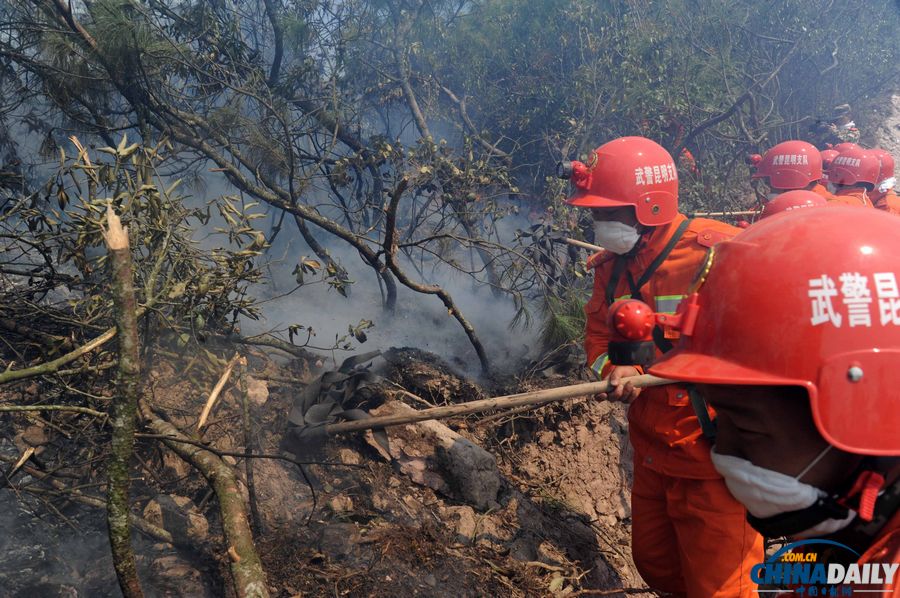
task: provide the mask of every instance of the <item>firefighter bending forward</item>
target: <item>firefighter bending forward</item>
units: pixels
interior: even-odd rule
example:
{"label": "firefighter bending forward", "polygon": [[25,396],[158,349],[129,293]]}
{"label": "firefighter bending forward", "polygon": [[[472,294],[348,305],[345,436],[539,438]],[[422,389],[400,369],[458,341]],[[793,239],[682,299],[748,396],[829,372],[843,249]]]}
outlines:
{"label": "firefighter bending forward", "polygon": [[[771,537],[786,536],[793,540],[815,538],[815,544],[831,543],[855,551],[858,566],[877,574],[830,580],[828,595],[856,596],[900,597],[900,400],[897,390],[900,380],[900,292],[898,288],[900,241],[894,216],[875,210],[839,207],[782,214],[754,225],[734,241],[720,244],[713,264],[684,309],[686,326],[679,347],[649,368],[654,375],[697,383],[699,391],[718,411],[720,423],[713,459],[735,497],[746,505],[752,526]],[[826,588],[782,578],[796,589],[778,596],[826,595]],[[838,547],[824,563],[847,563],[847,551]]]}
{"label": "firefighter bending forward", "polygon": [[[756,588],[749,578],[752,566],[763,561],[763,538],[746,523],[744,507],[732,497],[710,461],[709,413],[699,396],[693,400],[687,386],[671,385],[643,390],[621,384],[605,398],[632,402],[628,414],[630,439],[634,450],[634,481],[632,493],[632,553],[639,572],[651,588],[689,598],[750,598]],[[595,243],[607,249],[588,260],[594,271],[593,295],[585,308],[587,318],[585,343],[588,362],[598,377],[616,382],[623,377],[642,373],[638,367],[610,365],[606,357],[608,340],[607,309],[617,299],[631,297],[642,300],[658,312],[674,312],[715,243],[732,237],[741,230],[717,221],[702,219],[690,220],[678,212],[678,177],[673,159],[663,147],[644,137],[625,137],[611,141],[594,151],[588,163],[573,162],[561,164],[560,175],[570,178],[576,190],[568,204],[591,209],[594,220]],[[658,356],[672,348],[677,336],[670,330],[657,329],[654,333]]]}

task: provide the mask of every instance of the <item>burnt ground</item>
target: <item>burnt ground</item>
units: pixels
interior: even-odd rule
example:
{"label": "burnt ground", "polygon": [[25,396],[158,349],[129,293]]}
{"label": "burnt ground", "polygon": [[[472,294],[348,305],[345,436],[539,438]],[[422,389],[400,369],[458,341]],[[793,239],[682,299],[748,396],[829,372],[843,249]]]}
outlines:
{"label": "burnt ground", "polygon": [[[254,532],[273,596],[478,596],[625,595],[615,589],[642,587],[629,556],[629,509],[630,459],[623,406],[583,399],[511,415],[489,414],[443,421],[450,429],[493,453],[502,478],[497,498],[482,509],[413,481],[379,449],[369,433],[335,437],[298,459],[325,463],[305,467],[308,481],[296,464],[281,460],[253,459],[251,493],[245,459],[224,458],[234,465],[257,512]],[[179,548],[136,535],[142,581],[149,596],[228,596],[228,563],[215,503],[204,480],[155,440],[139,439],[133,493],[134,510],[186,540]],[[31,505],[13,518],[26,541],[6,541],[0,561],[1,596],[119,596],[106,545],[102,511],[53,497],[6,491],[4,505]],[[544,371],[528,378],[492,380],[480,385],[459,375],[433,355],[409,348],[389,351],[373,370],[377,375],[365,394],[367,409],[389,400],[404,402],[415,409],[579,382],[576,376]],[[256,452],[277,454],[294,399],[327,368],[315,355],[282,363],[254,352],[247,367]],[[162,359],[148,377],[147,400],[181,430],[192,430],[215,376],[215,365],[205,369]],[[81,464],[87,449],[52,428],[69,432],[77,418],[39,422],[18,416],[6,416],[9,456],[30,445],[39,447],[47,466],[66,455]],[[201,439],[220,450],[244,452],[244,440],[238,387],[232,383],[223,394]],[[85,492],[102,498],[102,438],[94,438],[94,466],[70,467],[67,486],[85,486]],[[40,487],[37,476],[18,473],[12,487]]]}

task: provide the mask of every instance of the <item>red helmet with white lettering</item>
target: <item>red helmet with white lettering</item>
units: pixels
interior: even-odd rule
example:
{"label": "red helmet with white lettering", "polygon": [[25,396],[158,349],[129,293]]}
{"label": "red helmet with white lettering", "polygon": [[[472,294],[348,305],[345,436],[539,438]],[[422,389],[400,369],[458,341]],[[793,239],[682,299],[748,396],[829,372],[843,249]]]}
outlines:
{"label": "red helmet with white lettering", "polygon": [[835,145],[830,148],[840,153],[853,149],[862,149],[860,145],[850,142],[843,142]]}
{"label": "red helmet with white lettering", "polygon": [[880,162],[877,155],[866,149],[858,148],[844,151],[832,161],[829,171],[829,181],[834,184],[851,186],[860,183],[867,183],[875,186],[879,181]]}
{"label": "red helmet with white lettering", "polygon": [[558,166],[558,176],[571,179],[576,191],[567,201],[570,205],[591,208],[617,208],[633,205],[638,222],[644,225],[655,226],[666,224],[674,220],[678,212],[678,177],[674,161],[666,149],[649,139],[635,136],[618,138],[603,145],[595,150],[587,164],[575,161],[562,163]]}
{"label": "red helmet with white lettering", "polygon": [[781,190],[800,189],[822,178],[822,161],[820,153],[812,144],[802,141],[795,140],[779,143],[766,152],[751,178],[767,178],[769,184],[772,188]]}
{"label": "red helmet with white lettering", "polygon": [[823,176],[823,180],[828,180],[828,170],[830,166],[834,159],[841,153],[833,149],[826,149],[820,151],[820,155],[822,160]]}
{"label": "red helmet with white lettering", "polygon": [[705,384],[736,385],[797,386],[807,390],[817,431],[832,445],[849,452],[873,455],[900,455],[900,409],[896,398],[900,381],[900,279],[900,237],[895,216],[879,210],[860,210],[846,205],[795,212],[763,220],[731,239],[719,242],[696,291],[683,300],[675,316],[657,315],[658,322],[680,328],[681,343],[650,368],[650,373],[666,378]]}
{"label": "red helmet with white lettering", "polygon": [[779,195],[774,199],[766,203],[760,215],[760,219],[766,218],[778,213],[800,209],[826,206],[827,202],[822,196],[814,192],[800,189],[802,190],[792,190]]}
{"label": "red helmet with white lettering", "polygon": [[895,164],[893,156],[888,152],[879,148],[874,148],[868,151],[875,155],[879,159],[880,167],[878,177],[878,183],[894,177]]}

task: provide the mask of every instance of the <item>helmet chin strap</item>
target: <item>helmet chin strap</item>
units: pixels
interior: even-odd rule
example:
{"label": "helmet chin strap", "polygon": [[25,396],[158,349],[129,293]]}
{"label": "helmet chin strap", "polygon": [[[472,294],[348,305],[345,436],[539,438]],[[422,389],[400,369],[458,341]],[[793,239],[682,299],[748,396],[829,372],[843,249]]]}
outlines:
{"label": "helmet chin strap", "polygon": [[878,535],[888,522],[900,509],[900,475],[876,491],[872,490],[879,480],[867,481],[870,473],[880,477],[882,482],[900,465],[897,458],[873,457],[866,460],[860,467],[861,471],[856,477],[850,494],[860,486],[868,483],[870,489],[863,488],[859,493],[859,515],[850,525],[831,536],[835,540],[857,549],[861,552],[871,544],[872,539]]}
{"label": "helmet chin strap", "polygon": [[817,465],[831,450],[834,446],[829,444],[801,471],[798,475],[794,476],[796,480],[801,481],[803,477]]}

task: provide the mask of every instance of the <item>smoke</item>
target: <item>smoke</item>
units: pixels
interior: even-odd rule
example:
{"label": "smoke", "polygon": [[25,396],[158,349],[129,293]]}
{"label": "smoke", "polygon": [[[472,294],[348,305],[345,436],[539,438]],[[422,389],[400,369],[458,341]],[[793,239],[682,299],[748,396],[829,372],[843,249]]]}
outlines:
{"label": "smoke", "polygon": [[[392,347],[413,347],[434,353],[465,372],[474,375],[481,369],[476,353],[459,323],[436,296],[414,292],[398,283],[397,305],[393,314],[382,309],[383,297],[375,271],[364,264],[355,250],[320,231],[315,237],[347,271],[353,283],[346,298],[324,283],[305,284],[298,289],[292,270],[302,256],[312,256],[312,252],[297,231],[286,222],[285,228],[268,254],[274,259],[266,266],[267,279],[253,290],[261,303],[262,319],[256,322],[245,318],[241,323],[242,333],[246,335],[282,329],[294,323],[313,328],[316,333],[309,342],[320,349],[312,349],[338,362],[346,357],[348,353],[327,351],[335,340],[348,334],[348,327],[364,319],[373,322],[373,327],[366,331],[367,341],[356,348],[363,351],[386,350]],[[434,260],[425,263],[422,272],[427,278],[422,283],[439,285],[449,293],[465,317],[471,322],[495,370],[508,371],[529,357],[536,346],[537,332],[535,328],[511,327],[517,309],[511,297],[494,297],[490,287],[443,263]],[[503,243],[511,243],[517,228],[524,228],[529,224],[524,217],[510,216],[500,221],[499,232]],[[470,257],[478,269],[481,264],[478,256],[470,256],[467,249],[461,248],[458,258],[468,266]],[[421,276],[407,259],[401,264],[415,281]]]}

